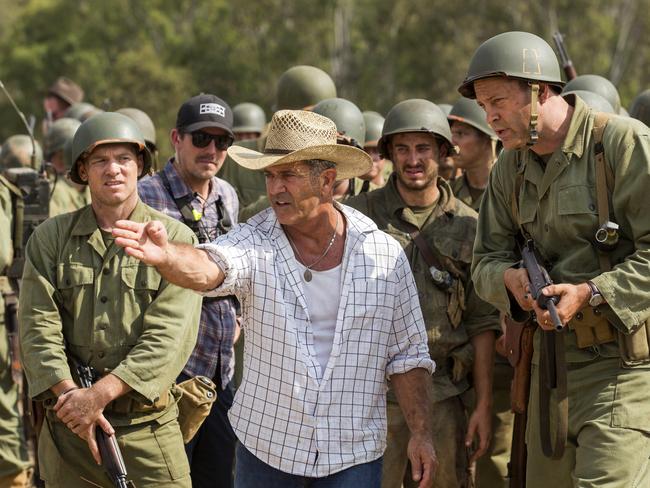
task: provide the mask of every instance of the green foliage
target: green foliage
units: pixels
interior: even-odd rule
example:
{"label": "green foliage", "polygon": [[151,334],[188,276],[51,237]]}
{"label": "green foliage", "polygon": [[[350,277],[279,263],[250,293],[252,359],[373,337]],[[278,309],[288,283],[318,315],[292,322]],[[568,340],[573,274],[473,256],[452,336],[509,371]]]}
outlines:
{"label": "green foliage", "polygon": [[[295,64],[312,64],[332,73],[341,96],[351,99],[362,109],[386,112],[397,102],[414,96],[451,104],[458,96],[456,89],[463,77],[471,54],[483,40],[505,30],[529,30],[549,40],[557,28],[563,33],[578,73],[595,73],[608,77],[618,86],[624,105],[650,84],[650,47],[644,33],[650,31],[650,0],[468,0],[461,2],[433,0],[243,0],[236,2],[221,0],[0,0],[0,77],[25,113],[43,118],[42,96],[55,77],[65,74],[84,87],[87,101],[107,110],[131,105],[146,111],[156,123],[162,158],[169,156],[168,132],[174,123],[177,108],[183,100],[199,92],[213,92],[233,105],[247,100],[263,106],[268,114],[274,101],[275,83],[282,71]],[[0,94],[0,142],[13,133],[24,132],[4,97]]]}

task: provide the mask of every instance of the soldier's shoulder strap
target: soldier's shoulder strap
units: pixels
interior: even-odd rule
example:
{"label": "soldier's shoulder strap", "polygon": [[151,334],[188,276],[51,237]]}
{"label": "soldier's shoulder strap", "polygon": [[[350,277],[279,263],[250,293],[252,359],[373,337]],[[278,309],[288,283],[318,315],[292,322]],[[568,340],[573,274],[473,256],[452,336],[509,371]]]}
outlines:
{"label": "soldier's shoulder strap", "polygon": [[[599,226],[603,225],[610,220],[610,195],[612,194],[614,185],[614,173],[607,163],[605,156],[605,150],[603,142],[605,128],[611,116],[602,112],[596,112],[592,132],[594,143],[594,151],[596,170],[596,195]],[[604,271],[611,270],[611,262],[608,253],[603,252],[599,252],[600,267]]]}
{"label": "soldier's shoulder strap", "polygon": [[14,196],[22,199],[24,195],[22,191],[15,185],[8,180],[4,175],[0,174],[0,184],[1,184],[7,188]]}

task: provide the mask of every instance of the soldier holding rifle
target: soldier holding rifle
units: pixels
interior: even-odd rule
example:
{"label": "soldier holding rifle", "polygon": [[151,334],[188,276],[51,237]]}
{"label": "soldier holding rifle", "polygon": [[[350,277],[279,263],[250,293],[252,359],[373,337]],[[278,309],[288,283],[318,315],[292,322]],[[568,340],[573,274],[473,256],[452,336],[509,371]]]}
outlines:
{"label": "soldier holding rifle", "polygon": [[[137,177],[150,171],[151,158],[137,125],[129,117],[114,113],[103,113],[84,122],[76,132],[72,144],[73,162],[70,174],[72,181],[89,187],[93,203],[77,211],[52,218],[36,228],[28,242],[19,315],[21,349],[31,397],[44,403],[46,414],[39,440],[38,458],[41,475],[48,487],[124,486],[125,478],[111,470],[124,467],[97,444],[97,429],[114,436],[122,452],[128,477],[138,487],[190,487],[189,466],[184,452],[175,395],[171,388],[187,359],[196,339],[201,297],[169,283],[153,267],[140,263],[114,244],[111,232],[115,220],[128,218],[141,222],[159,220],[175,238],[187,243],[195,242],[194,236],[188,228],[143,204],[137,195]],[[83,370],[92,372],[88,375],[75,374]]]}
{"label": "soldier holding rifle", "polygon": [[[577,96],[560,97],[563,84],[556,56],[544,40],[526,32],[508,32],[489,39],[476,50],[459,92],[476,100],[486,110],[488,122],[505,146],[495,166],[481,206],[472,272],[478,294],[514,319],[522,319],[532,310],[536,318],[527,431],[528,460],[526,486],[591,487],[649,486],[650,480],[650,401],[647,394],[650,388],[648,333],[650,277],[650,226],[647,190],[650,180],[650,130],[636,121],[594,113]],[[542,308],[527,269],[518,265],[523,255],[517,250],[519,241],[532,250],[555,284],[540,288],[544,297],[553,297],[562,329],[558,332],[548,309]],[[506,338],[516,356],[514,338],[509,327]],[[567,428],[565,443],[562,428]]]}

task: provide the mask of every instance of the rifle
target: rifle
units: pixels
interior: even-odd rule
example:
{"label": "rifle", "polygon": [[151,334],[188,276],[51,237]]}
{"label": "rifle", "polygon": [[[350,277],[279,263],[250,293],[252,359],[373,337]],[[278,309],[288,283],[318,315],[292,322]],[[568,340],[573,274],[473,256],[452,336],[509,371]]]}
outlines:
{"label": "rifle", "polygon": [[557,49],[560,59],[567,81],[572,80],[577,77],[577,73],[569,56],[568,55],[564,42],[562,34],[559,32],[555,32],[553,35],[553,39]]}
{"label": "rifle", "polygon": [[[116,488],[135,488],[134,482],[127,480],[127,473],[123,457],[115,436],[106,434],[102,428],[98,426],[96,428],[96,438],[101,457],[102,463],[107,474]],[[84,365],[73,357],[69,355],[69,359],[78,377],[79,383],[82,388],[90,388],[98,377],[97,372],[90,366]]]}
{"label": "rifle", "polygon": [[[553,284],[545,268],[540,265],[536,258],[534,242],[528,238],[521,250],[523,266],[527,271],[530,283],[529,287],[531,295],[536,301],[539,307],[549,311],[555,330],[551,331],[542,330],[539,372],[539,390],[540,430],[542,450],[546,456],[552,459],[560,459],[563,455],[566,442],[568,426],[567,373],[564,344],[565,330],[557,312],[556,304],[559,300],[559,296],[547,296],[542,293],[543,288]],[[551,418],[554,418],[557,424],[553,441],[551,441]],[[551,399],[555,390],[555,399],[553,405],[556,414],[551,416]]]}

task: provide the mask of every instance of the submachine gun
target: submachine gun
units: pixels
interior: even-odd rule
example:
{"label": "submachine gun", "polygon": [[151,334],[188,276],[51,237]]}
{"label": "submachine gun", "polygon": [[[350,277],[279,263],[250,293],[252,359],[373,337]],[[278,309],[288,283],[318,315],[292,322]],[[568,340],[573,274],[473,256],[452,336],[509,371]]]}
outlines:
{"label": "submachine gun", "polygon": [[[96,438],[101,457],[103,467],[115,487],[120,488],[135,488],[135,484],[127,479],[127,471],[121,451],[114,435],[108,436],[101,427],[96,426]],[[82,364],[74,358],[69,356],[70,361],[79,381],[79,385],[83,388],[90,388],[98,378],[97,373],[94,368]]]}

